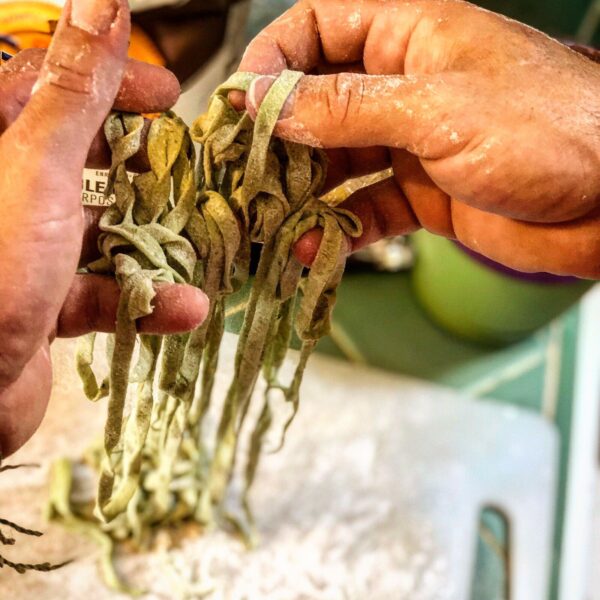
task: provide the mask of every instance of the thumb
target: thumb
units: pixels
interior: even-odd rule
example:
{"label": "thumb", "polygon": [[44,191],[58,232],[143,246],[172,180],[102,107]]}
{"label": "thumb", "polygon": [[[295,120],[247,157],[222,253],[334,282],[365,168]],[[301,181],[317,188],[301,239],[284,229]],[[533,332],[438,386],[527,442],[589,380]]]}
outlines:
{"label": "thumb", "polygon": [[38,147],[44,154],[50,145],[53,151],[44,160],[46,168],[59,167],[61,174],[67,169],[80,176],[90,144],[112,105],[120,85],[126,59],[130,28],[128,3],[123,0],[70,0],[65,6],[55,34],[42,66],[30,100],[18,119],[8,132],[22,143]]}
{"label": "thumb", "polygon": [[[407,149],[423,158],[436,158],[448,151],[448,145],[456,146],[456,140],[447,135],[432,148],[426,143],[457,105],[455,74],[448,73],[432,75],[410,76],[395,75],[391,76],[340,73],[333,75],[303,76],[282,109],[275,132],[280,137],[300,143],[328,148],[382,146]],[[246,108],[253,117],[275,80],[274,76],[261,76],[253,81],[246,95]]]}
{"label": "thumb", "polygon": [[2,270],[0,285],[0,389],[16,379],[47,338],[54,325],[76,269],[82,241],[83,227],[81,200],[81,179],[86,157],[93,138],[110,108],[118,89],[125,61],[129,34],[129,12],[126,0],[71,0],[64,8],[57,30],[43,64],[31,98],[17,119],[0,138],[0,155],[10,157],[0,174],[0,203],[3,213],[0,223],[0,251]]}

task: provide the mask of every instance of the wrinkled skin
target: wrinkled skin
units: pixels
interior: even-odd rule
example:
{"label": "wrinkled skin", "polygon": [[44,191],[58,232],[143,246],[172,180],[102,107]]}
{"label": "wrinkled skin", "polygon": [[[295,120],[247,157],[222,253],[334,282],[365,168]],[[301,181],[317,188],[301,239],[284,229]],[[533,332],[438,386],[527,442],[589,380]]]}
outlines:
{"label": "wrinkled skin", "polygon": [[[0,451],[4,457],[14,452],[34,433],[42,419],[50,395],[52,368],[48,345],[55,336],[75,336],[91,331],[114,331],[119,291],[115,280],[109,277],[75,274],[78,264],[92,258],[100,210],[81,210],[81,176],[89,152],[88,166],[101,166],[107,159],[106,141],[98,132],[111,107],[137,112],[154,112],[169,108],[178,98],[179,86],[174,76],[164,69],[126,60],[130,24],[127,2],[120,0],[108,1],[76,0],[66,6],[52,45],[47,54],[39,51],[25,51],[0,68],[0,207],[0,397]],[[207,297],[193,287],[167,284],[157,289],[154,314],[139,321],[140,332],[173,333],[195,328],[207,313]],[[143,156],[137,162],[141,169],[146,161]]]}
{"label": "wrinkled skin", "polygon": [[[471,248],[516,269],[600,278],[600,67],[538,32],[458,0],[302,0],[252,41],[239,69],[274,76],[286,67],[306,71],[275,132],[282,137],[327,148],[331,159],[329,188],[350,177],[394,167],[394,178],[357,193],[345,204],[363,220],[364,236],[351,242],[355,249],[387,236],[424,229],[459,240]],[[38,427],[45,410],[51,386],[50,340],[56,335],[78,335],[91,330],[109,331],[114,328],[118,289],[112,278],[73,275],[78,263],[92,259],[99,211],[80,209],[81,173],[89,150],[89,166],[97,166],[107,159],[106,143],[97,133],[111,105],[133,111],[159,111],[174,103],[179,90],[169,73],[125,61],[130,18],[125,2],[74,0],[104,18],[112,10],[113,26],[105,33],[73,26],[68,3],[49,54],[23,53],[0,70],[0,155],[4,161],[0,169],[0,262],[0,451],[6,456],[22,445]],[[183,286],[167,286],[158,290],[155,313],[140,322],[140,330],[167,333],[191,329],[204,319],[207,299],[197,290]],[[254,114],[272,79],[259,79],[246,97],[233,100]],[[310,264],[319,242],[319,232],[310,232],[298,243],[297,256]],[[39,90],[28,99],[41,70]]]}
{"label": "wrinkled skin", "polygon": [[[386,236],[408,233],[422,227],[439,235],[460,240],[466,246],[508,266],[527,272],[544,271],[593,279],[600,279],[600,66],[533,29],[459,0],[302,0],[252,40],[239,69],[275,76],[285,67],[306,72],[281,117],[275,133],[281,137],[327,148],[332,161],[330,187],[349,177],[393,166],[394,178],[353,195],[345,204],[363,220],[364,235],[353,243],[354,250]],[[248,110],[254,114],[272,80],[259,78],[244,99]],[[311,232],[298,244],[297,256],[309,264],[319,243],[319,232]],[[243,106],[244,97],[231,97],[238,106]]]}

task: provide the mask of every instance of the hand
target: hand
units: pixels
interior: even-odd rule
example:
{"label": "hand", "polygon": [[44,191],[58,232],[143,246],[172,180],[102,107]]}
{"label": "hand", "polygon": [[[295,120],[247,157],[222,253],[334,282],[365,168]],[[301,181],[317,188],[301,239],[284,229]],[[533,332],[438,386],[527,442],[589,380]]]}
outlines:
{"label": "hand", "polygon": [[[311,73],[301,80],[282,113],[275,134],[287,139],[330,149],[331,166],[330,187],[346,178],[393,167],[394,178],[354,194],[346,203],[363,221],[364,235],[353,242],[354,250],[383,237],[407,233],[423,227],[436,234],[457,239],[470,248],[508,266],[524,271],[542,271],[600,279],[600,66],[529,27],[458,0],[302,0],[254,39],[241,62],[240,70],[275,75],[287,68]],[[246,107],[254,114],[273,78],[257,78],[246,97]],[[320,236],[311,231],[297,246],[298,257],[310,263]]]}
{"label": "hand", "polygon": [[[75,336],[91,331],[114,331],[119,292],[114,278],[92,275],[74,275],[80,259],[89,260],[89,250],[96,245],[92,229],[99,216],[99,210],[83,211],[81,204],[82,171],[91,146],[90,164],[98,165],[106,160],[106,142],[98,132],[111,107],[136,112],[163,111],[175,102],[180,91],[176,80],[166,70],[126,60],[129,31],[129,12],[126,0],[73,0],[67,4],[48,53],[22,52],[0,69],[0,210],[0,451],[4,457],[15,451],[34,433],[42,419],[50,394],[52,374],[48,343],[56,336]],[[172,333],[192,329],[205,319],[208,299],[198,290],[190,286],[168,285],[157,288],[154,314],[138,321],[141,332]]]}

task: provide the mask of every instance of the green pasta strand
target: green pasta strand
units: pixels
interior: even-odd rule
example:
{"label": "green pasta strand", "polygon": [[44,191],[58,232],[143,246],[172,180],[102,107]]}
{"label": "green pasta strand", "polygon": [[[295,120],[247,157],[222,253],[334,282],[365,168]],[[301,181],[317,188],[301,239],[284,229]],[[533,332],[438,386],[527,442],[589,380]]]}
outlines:
{"label": "green pasta strand", "polygon": [[[107,416],[103,447],[90,453],[88,462],[100,472],[96,505],[76,506],[70,498],[73,470],[68,462],[59,462],[55,469],[50,517],[95,537],[102,544],[104,572],[110,586],[124,589],[110,565],[113,541],[128,539],[144,546],[158,526],[195,521],[206,526],[233,525],[251,543],[256,539],[249,495],[264,451],[265,439],[273,427],[273,401],[277,395],[291,406],[291,415],[280,434],[282,440],[298,410],[301,379],[317,340],[328,332],[337,287],[343,273],[348,237],[359,236],[362,225],[353,214],[319,200],[328,164],[323,151],[277,139],[272,135],[282,107],[303,74],[286,70],[274,81],[253,122],[247,114],[236,111],[227,99],[229,91],[246,91],[257,75],[238,72],[215,91],[207,111],[189,129],[174,113],[165,113],[153,121],[148,134],[148,153],[151,170],[129,179],[125,164],[140,148],[143,119],[137,115],[113,114],[106,120],[105,131],[113,155],[106,193],[115,193],[116,201],[100,218],[99,259],[88,266],[90,271],[114,275],[121,289],[115,336],[108,345],[110,373],[99,379],[93,369],[95,336],[80,340],[76,365],[87,397],[96,401],[108,395]],[[151,313],[156,283],[187,283],[202,288],[211,302],[207,320],[192,333],[162,337],[137,334],[136,320]],[[227,298],[249,283],[250,290],[236,351],[231,382],[224,399],[215,396],[215,377],[224,330]],[[323,229],[323,238],[312,268],[305,270],[292,253],[300,236],[316,227]],[[238,512],[226,508],[237,472],[242,478],[242,494],[237,499]],[[289,383],[281,382],[279,372],[286,359],[296,360],[294,375]],[[250,278],[251,244],[262,244],[256,275]],[[294,332],[302,344],[299,353],[287,354]],[[267,389],[262,400],[253,393],[261,375]],[[215,427],[205,417],[215,411],[219,414]],[[247,452],[241,453],[243,436],[248,439]]]}
{"label": "green pasta strand", "polygon": [[[25,563],[12,561],[0,552],[0,569],[6,567],[20,574],[24,574],[30,571],[47,572],[59,569],[72,561],[67,561],[57,564],[52,564],[48,562],[42,563]],[[17,539],[11,536],[17,534],[34,537],[39,537],[43,535],[42,532],[21,526],[5,518],[0,518],[0,528],[8,529],[11,531],[11,535],[7,535],[0,529],[0,546],[9,546],[14,547],[17,543]],[[0,473],[10,470],[40,466],[33,464],[2,465],[2,456],[0,453]]]}

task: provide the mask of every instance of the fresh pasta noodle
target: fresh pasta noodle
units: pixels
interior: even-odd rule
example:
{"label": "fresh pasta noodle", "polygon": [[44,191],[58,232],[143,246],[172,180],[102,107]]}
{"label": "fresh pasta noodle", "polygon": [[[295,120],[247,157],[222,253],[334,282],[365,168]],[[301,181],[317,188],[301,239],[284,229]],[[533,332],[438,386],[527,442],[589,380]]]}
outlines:
{"label": "fresh pasta noodle", "polygon": [[[93,461],[100,473],[95,509],[72,503],[70,496],[73,474],[68,460],[56,464],[49,515],[76,529],[99,537],[106,550],[104,564],[111,586],[121,586],[109,567],[112,540],[130,539],[143,546],[157,526],[192,521],[205,525],[233,522],[224,505],[236,464],[244,460],[241,498],[242,518],[235,518],[235,526],[251,541],[254,524],[248,498],[260,458],[264,437],[272,425],[271,393],[278,391],[293,408],[283,434],[297,412],[300,385],[307,361],[319,338],[328,332],[337,287],[344,269],[348,237],[361,235],[361,222],[351,213],[319,199],[326,175],[326,156],[321,150],[277,139],[272,135],[280,110],[302,74],[285,70],[269,90],[254,123],[247,113],[234,110],[227,97],[230,90],[246,91],[256,75],[238,72],[214,93],[207,112],[189,129],[171,112],[152,121],[147,142],[151,170],[129,179],[124,163],[140,149],[143,118],[135,115],[112,114],[104,126],[113,155],[106,193],[115,193],[116,201],[101,217],[99,246],[102,257],[88,267],[94,273],[114,274],[121,289],[116,331],[108,346],[110,373],[100,383],[93,370],[94,334],[81,339],[76,363],[87,397],[95,401],[108,396],[108,410],[102,451],[93,452]],[[192,333],[171,336],[137,335],[136,319],[151,313],[155,283],[188,283],[203,288],[211,304],[207,320]],[[214,398],[214,381],[224,329],[227,298],[250,282],[251,286],[235,355],[234,374],[225,398]],[[294,243],[315,226],[324,230],[321,244],[311,269],[305,270],[293,254]],[[279,375],[294,331],[301,343],[291,383],[283,384]],[[239,440],[253,402],[260,402],[247,451],[241,454]],[[214,440],[206,440],[205,415],[218,404],[220,417]],[[249,276],[252,243],[262,244],[255,278]],[[252,394],[261,373],[267,387],[263,399]],[[193,142],[200,143],[198,160]]]}

